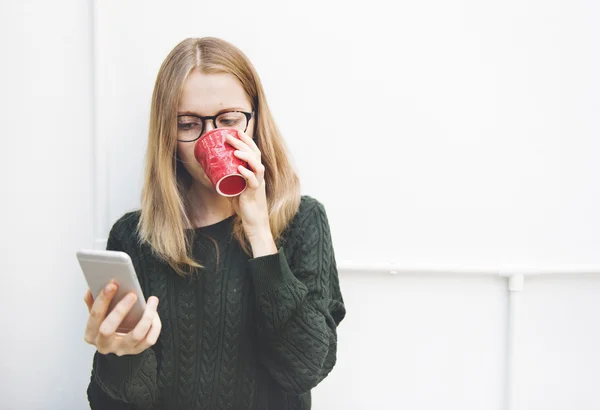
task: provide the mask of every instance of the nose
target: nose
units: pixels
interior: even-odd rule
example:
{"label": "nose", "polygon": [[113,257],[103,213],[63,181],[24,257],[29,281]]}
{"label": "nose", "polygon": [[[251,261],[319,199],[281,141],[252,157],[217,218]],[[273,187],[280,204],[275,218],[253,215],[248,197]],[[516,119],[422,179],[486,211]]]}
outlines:
{"label": "nose", "polygon": [[214,119],[206,119],[204,122],[204,127],[203,134],[212,130],[216,128],[215,125]]}

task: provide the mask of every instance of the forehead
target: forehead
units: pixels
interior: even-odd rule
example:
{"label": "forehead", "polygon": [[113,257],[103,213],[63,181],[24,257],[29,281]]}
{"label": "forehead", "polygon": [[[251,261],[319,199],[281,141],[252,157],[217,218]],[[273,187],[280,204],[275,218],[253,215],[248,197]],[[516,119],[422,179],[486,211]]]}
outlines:
{"label": "forehead", "polygon": [[193,70],[184,83],[182,92],[182,96],[178,107],[178,111],[188,111],[195,112],[201,115],[211,115],[223,109],[232,108],[251,109],[251,104],[240,82],[235,76],[226,73],[210,74],[203,73],[198,70]]}

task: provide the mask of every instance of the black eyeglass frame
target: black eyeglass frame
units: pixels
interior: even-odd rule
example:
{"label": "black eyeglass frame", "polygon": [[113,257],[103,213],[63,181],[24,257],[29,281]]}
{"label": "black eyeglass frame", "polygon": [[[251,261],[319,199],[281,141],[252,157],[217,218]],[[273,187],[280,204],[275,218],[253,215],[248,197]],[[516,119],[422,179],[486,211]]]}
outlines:
{"label": "black eyeglass frame", "polygon": [[177,140],[181,142],[194,142],[198,140],[204,133],[206,121],[208,120],[212,121],[214,129],[217,129],[216,122],[216,118],[222,115],[230,113],[241,113],[245,115],[246,119],[246,126],[243,132],[245,133],[247,130],[251,119],[254,118],[255,111],[250,112],[240,111],[235,110],[233,111],[225,111],[213,116],[200,116],[192,114],[185,114],[177,115],[177,118],[184,117],[194,117],[202,121],[202,128],[200,134],[195,139],[191,140],[182,140],[178,138]]}

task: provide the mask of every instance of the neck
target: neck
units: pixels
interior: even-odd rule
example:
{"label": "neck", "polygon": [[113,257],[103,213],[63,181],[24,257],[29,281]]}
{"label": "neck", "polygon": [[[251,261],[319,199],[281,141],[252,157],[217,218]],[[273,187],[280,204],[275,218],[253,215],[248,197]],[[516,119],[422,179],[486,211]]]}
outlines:
{"label": "neck", "polygon": [[210,225],[221,221],[233,215],[235,211],[229,199],[220,195],[215,191],[198,184],[194,183],[187,192],[186,199],[186,206],[190,222],[194,228]]}

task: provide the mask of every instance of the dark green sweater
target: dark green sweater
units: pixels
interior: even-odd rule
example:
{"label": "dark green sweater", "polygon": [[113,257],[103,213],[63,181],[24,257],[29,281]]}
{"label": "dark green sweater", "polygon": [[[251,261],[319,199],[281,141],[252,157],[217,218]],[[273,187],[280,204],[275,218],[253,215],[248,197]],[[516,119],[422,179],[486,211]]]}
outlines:
{"label": "dark green sweater", "polygon": [[231,235],[233,217],[194,231],[193,255],[205,268],[193,277],[181,277],[163,261],[154,256],[148,244],[140,244],[136,232],[140,212],[128,213],[115,223],[110,232],[107,249],[125,251],[131,256],[145,296],[156,295],[159,299],[158,311],[163,325],[157,344],[138,355],[123,356],[95,354],[88,396],[92,409],[158,409],[305,410],[311,407],[310,391],[330,372],[336,361],[336,327],[345,315],[330,232],[325,210],[319,202],[309,197],[303,197],[297,214],[284,232],[277,254],[252,259],[247,256]]}

